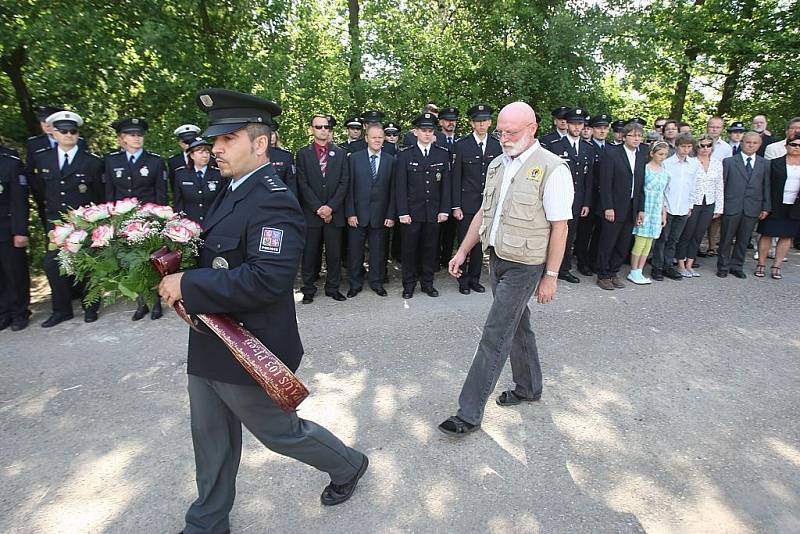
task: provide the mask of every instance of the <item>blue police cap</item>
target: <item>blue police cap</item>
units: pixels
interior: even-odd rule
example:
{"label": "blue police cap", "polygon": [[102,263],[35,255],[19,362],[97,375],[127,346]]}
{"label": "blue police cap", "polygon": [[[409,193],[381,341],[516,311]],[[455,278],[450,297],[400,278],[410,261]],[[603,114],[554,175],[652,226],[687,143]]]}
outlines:
{"label": "blue police cap", "polygon": [[112,123],[112,126],[118,134],[127,133],[143,133],[147,131],[149,127],[147,122],[145,119],[136,117],[126,118],[120,119]]}
{"label": "blue police cap", "polygon": [[232,133],[241,129],[252,123],[273,126],[275,117],[281,114],[281,107],[274,102],[252,95],[225,89],[211,88],[198,92],[196,100],[199,107],[208,114],[209,124],[203,135],[207,138]]}

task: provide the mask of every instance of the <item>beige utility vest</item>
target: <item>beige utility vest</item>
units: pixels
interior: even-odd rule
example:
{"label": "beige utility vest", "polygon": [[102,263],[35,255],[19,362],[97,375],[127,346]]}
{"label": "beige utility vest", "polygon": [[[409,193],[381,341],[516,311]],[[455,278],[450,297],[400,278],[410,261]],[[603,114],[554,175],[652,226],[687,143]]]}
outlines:
{"label": "beige utility vest", "polygon": [[[550,224],[546,219],[543,204],[544,186],[554,170],[565,164],[563,160],[545,149],[541,147],[532,153],[511,180],[503,203],[494,245],[495,254],[502,259],[530,265],[545,264],[550,232]],[[488,247],[505,170],[502,156],[494,159],[488,167],[482,203],[483,223],[480,227],[479,232],[484,253]]]}

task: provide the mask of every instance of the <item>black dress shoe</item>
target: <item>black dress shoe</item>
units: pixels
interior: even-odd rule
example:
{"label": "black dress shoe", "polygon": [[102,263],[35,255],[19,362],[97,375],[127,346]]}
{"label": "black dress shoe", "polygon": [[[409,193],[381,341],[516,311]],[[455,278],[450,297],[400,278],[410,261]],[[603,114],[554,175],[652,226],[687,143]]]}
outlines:
{"label": "black dress shoe", "polygon": [[333,291],[331,292],[326,292],[326,296],[330,297],[336,301],[345,301],[346,299],[347,298],[338,291]]}
{"label": "black dress shoe", "polygon": [[142,304],[137,307],[135,312],[132,317],[132,321],[136,321],[140,320],[149,313],[149,308],[147,304]]}
{"label": "black dress shoe", "polygon": [[728,276],[728,273],[724,271],[717,271],[716,274],[717,277],[724,278]]}
{"label": "black dress shoe", "polygon": [[669,268],[663,271],[663,275],[671,279],[676,281],[684,279],[680,272],[676,269],[672,267]]}
{"label": "black dress shoe", "polygon": [[368,457],[365,454],[362,463],[354,477],[349,481],[340,485],[335,484],[331,482],[323,491],[321,495],[321,503],[326,506],[331,506],[343,503],[349,499],[354,492],[359,481],[367,470],[369,463]]}
{"label": "black dress shoe", "polygon": [[594,273],[590,267],[579,265],[578,267],[578,271],[581,275],[590,277],[595,275],[594,274]]}
{"label": "black dress shoe", "polygon": [[303,304],[309,304],[313,302],[314,298],[312,295],[304,295],[302,301]]}
{"label": "black dress shoe", "polygon": [[91,323],[97,321],[98,317],[98,313],[96,310],[90,309],[86,309],[88,310],[84,310],[84,322],[87,323]]}
{"label": "black dress shoe", "polygon": [[564,281],[575,284],[580,282],[580,279],[570,272],[568,270],[567,272],[561,273],[558,274],[558,279],[564,280]]}
{"label": "black dress shoe", "polygon": [[742,271],[738,270],[734,271],[733,270],[729,273],[735,277],[739,279],[746,279],[747,275]]}
{"label": "black dress shoe", "polygon": [[459,287],[459,292],[464,295],[469,295],[471,292],[471,290],[467,287]]}
{"label": "black dress shoe", "polygon": [[360,288],[358,289],[350,288],[347,293],[347,298],[352,298],[356,297],[361,290]]}
{"label": "black dress shoe", "polygon": [[477,282],[475,283],[470,284],[469,288],[474,291],[478,293],[484,293],[486,290],[484,286]]}
{"label": "black dress shoe", "polygon": [[414,292],[413,290],[404,290],[402,294],[402,298],[405,299],[409,299],[413,298]]}
{"label": "black dress shoe", "polygon": [[45,321],[40,325],[44,328],[49,328],[55,326],[60,323],[69,320],[73,318],[73,314],[68,314],[54,313]]}
{"label": "black dress shoe", "polygon": [[151,320],[156,320],[162,317],[163,315],[162,306],[160,300],[158,300],[154,306],[151,312],[150,316]]}
{"label": "black dress shoe", "polygon": [[29,319],[26,317],[22,318],[19,318],[12,321],[10,329],[13,331],[19,331],[25,329],[29,323]]}
{"label": "black dress shoe", "polygon": [[373,288],[372,290],[378,295],[382,297],[388,296],[387,295],[387,291],[382,287],[378,287],[380,288]]}
{"label": "black dress shoe", "polygon": [[438,297],[439,295],[438,291],[435,288],[432,287],[428,288],[423,288],[422,291],[431,297]]}
{"label": "black dress shoe", "polygon": [[662,281],[664,280],[664,276],[662,271],[658,269],[652,269],[651,272],[651,278],[654,280],[658,281]]}
{"label": "black dress shoe", "polygon": [[9,327],[12,323],[12,318],[7,316],[5,317],[0,318],[0,331],[4,330]]}

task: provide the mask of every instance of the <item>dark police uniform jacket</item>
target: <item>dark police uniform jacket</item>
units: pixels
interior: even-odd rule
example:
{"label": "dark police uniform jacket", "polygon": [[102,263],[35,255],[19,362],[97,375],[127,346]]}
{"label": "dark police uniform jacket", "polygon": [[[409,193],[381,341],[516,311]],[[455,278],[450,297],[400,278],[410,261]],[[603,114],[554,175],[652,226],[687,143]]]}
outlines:
{"label": "dark police uniform jacket", "polygon": [[344,141],[338,145],[348,154],[367,149],[367,143],[362,137],[352,142]]}
{"label": "dark police uniform jacket", "polygon": [[160,155],[144,150],[133,166],[130,165],[129,156],[126,151],[118,151],[110,153],[105,157],[105,168],[103,177],[105,184],[106,200],[113,201],[134,197],[143,202],[151,202],[161,205],[168,204],[167,187],[168,172],[166,163]]}
{"label": "dark police uniform jacket", "polygon": [[168,184],[175,184],[175,172],[181,167],[186,167],[187,161],[184,152],[180,152],[170,156],[167,161],[168,169]]}
{"label": "dark police uniform jacket", "polygon": [[0,155],[10,155],[15,157],[19,159],[19,154],[17,150],[13,148],[4,145],[0,145]]}
{"label": "dark police uniform jacket", "polygon": [[28,232],[29,209],[28,202],[28,182],[22,162],[18,157],[3,153],[0,157],[0,242],[11,242],[14,235],[27,236]]}
{"label": "dark police uniform jacket", "polygon": [[452,186],[452,202],[453,208],[460,208],[464,213],[473,214],[477,213],[481,207],[482,197],[488,165],[494,158],[502,154],[502,148],[498,140],[491,135],[487,135],[484,141],[485,147],[484,151],[479,147],[474,135],[470,133],[456,141],[453,153]]}
{"label": "dark police uniform jacket", "polygon": [[[403,141],[403,147],[409,147],[414,146],[417,142],[417,138],[412,129],[404,134]],[[437,129],[435,132],[435,137],[433,143],[441,146],[446,148],[446,138],[445,134],[441,131]]]}
{"label": "dark police uniform jacket", "polygon": [[297,197],[298,193],[296,173],[296,168],[294,158],[291,152],[285,149],[278,147],[269,147],[269,158],[274,170],[277,175],[287,186],[292,193]]}
{"label": "dark police uniform jacket", "polygon": [[576,156],[568,136],[550,144],[546,149],[558,156],[568,164],[571,172],[574,190],[573,212],[578,214],[583,206],[591,207],[593,203],[594,166],[597,157],[594,144],[581,139],[577,140],[579,144],[578,154]]}
{"label": "dark police uniform jacket", "polygon": [[[48,135],[44,134],[30,137],[26,140],[26,151],[25,151],[27,160],[26,171],[28,177],[32,177],[34,173],[33,156],[38,151],[49,148],[53,148]],[[77,145],[80,151],[88,151],[88,146],[84,138],[79,137]]]}
{"label": "dark police uniform jacket", "polygon": [[87,151],[79,149],[68,167],[62,171],[60,167],[58,148],[47,148],[37,151],[33,156],[32,161],[34,172],[30,179],[32,191],[37,202],[43,209],[47,221],[59,220],[63,212],[93,203],[101,203],[104,199],[104,190],[102,181],[103,163],[101,158]]}
{"label": "dark police uniform jacket", "polygon": [[307,227],[323,227],[324,221],[315,212],[323,205],[327,205],[332,208],[333,212],[332,224],[338,227],[345,227],[344,203],[348,189],[348,160],[347,153],[340,147],[332,143],[328,145],[328,157],[325,178],[322,175],[313,143],[300,149],[297,154],[297,177],[300,203],[305,215]]}
{"label": "dark police uniform jacket", "polygon": [[191,219],[203,226],[208,212],[215,198],[224,191],[230,181],[220,175],[219,169],[209,164],[201,182],[194,168],[190,169],[185,166],[177,168],[175,172],[175,179],[173,183],[174,203],[175,212],[184,212]]}
{"label": "dark police uniform jacket", "polygon": [[398,153],[395,165],[396,206],[398,216],[411,215],[412,223],[437,222],[438,213],[451,214],[451,187],[450,154],[446,149],[434,144],[430,144],[428,157],[424,158],[419,146],[415,144],[402,150]]}
{"label": "dark police uniform jacket", "polygon": [[557,141],[559,141],[562,137],[558,130],[554,129],[554,130],[543,136],[539,140],[540,144],[545,148],[548,148],[549,145]]}
{"label": "dark police uniform jacket", "polygon": [[383,228],[385,219],[396,219],[395,210],[394,169],[395,160],[393,156],[382,150],[375,180],[372,179],[371,168],[369,159],[370,155],[368,149],[350,154],[349,165],[349,190],[346,199],[346,217],[357,216],[359,227]]}
{"label": "dark police uniform jacket", "polygon": [[[242,324],[293,371],[299,366],[303,351],[296,320],[293,286],[304,244],[304,219],[298,201],[274,173],[272,166],[268,164],[259,169],[235,190],[218,196],[207,217],[198,268],[184,272],[181,282],[182,299],[188,313],[226,313]],[[206,334],[190,330],[188,350],[188,374],[233,384],[256,385],[255,381],[238,362],[223,342],[214,334]],[[211,269],[214,258],[223,258],[228,268]]]}
{"label": "dark police uniform jacket", "polygon": [[384,142],[383,146],[382,147],[382,151],[391,155],[394,156],[397,154],[397,147],[395,143],[388,142]]}

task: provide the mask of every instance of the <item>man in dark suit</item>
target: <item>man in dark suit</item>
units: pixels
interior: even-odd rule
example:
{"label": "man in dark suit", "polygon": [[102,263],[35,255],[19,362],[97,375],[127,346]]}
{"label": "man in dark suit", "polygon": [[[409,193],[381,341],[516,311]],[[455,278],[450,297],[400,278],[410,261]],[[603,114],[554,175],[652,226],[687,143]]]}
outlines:
{"label": "man in dark suit", "polygon": [[757,221],[765,218],[771,210],[770,183],[770,166],[767,160],[756,154],[761,142],[761,136],[755,132],[746,132],[742,140],[740,154],[723,159],[724,205],[721,224],[719,253],[717,261],[717,276],[724,278],[730,273],[740,279],[746,278],[743,267],[747,246]]}
{"label": "man in dark suit", "polygon": [[365,127],[366,141],[369,149],[352,153],[348,161],[349,173],[349,189],[346,199],[346,211],[348,226],[348,270],[350,278],[350,288],[346,297],[353,298],[362,290],[364,278],[363,265],[365,242],[369,244],[369,283],[372,290],[380,296],[388,295],[383,286],[386,266],[386,229],[393,227],[396,219],[394,193],[394,157],[382,150],[384,142],[384,132],[381,123],[370,123]]}
{"label": "man in dark suit", "polygon": [[[476,104],[467,111],[473,131],[457,141],[453,152],[452,191],[453,218],[457,221],[459,242],[463,240],[475,215],[480,209],[482,202],[487,169],[492,160],[503,153],[499,141],[488,133],[492,123],[492,108],[486,104]],[[481,244],[477,243],[470,251],[462,274],[458,279],[460,293],[466,295],[473,291],[480,293],[486,292],[484,286],[480,284],[480,277],[483,264],[483,255]]]}
{"label": "man in dark suit", "polygon": [[[48,119],[57,143],[55,148],[42,148],[32,155],[31,161],[34,171],[31,182],[34,198],[45,216],[47,232],[53,228],[52,221],[59,220],[63,212],[93,203],[101,203],[104,197],[102,178],[102,159],[78,147],[78,130],[84,120],[74,112],[64,111],[52,115]],[[44,259],[44,269],[51,289],[52,313],[48,319],[42,323],[42,327],[49,328],[73,317],[72,301],[74,277],[61,275],[57,258],[58,250],[47,250]],[[99,302],[90,306],[84,306],[84,321],[88,323],[97,321]],[[85,293],[81,286],[79,293]]]}
{"label": "man in dark suit", "polygon": [[624,283],[618,278],[618,272],[630,250],[633,224],[643,220],[644,198],[643,188],[646,159],[646,151],[640,146],[644,135],[643,127],[636,122],[630,122],[623,130],[623,145],[608,146],[601,162],[600,183],[600,202],[596,209],[597,213],[603,217],[598,250],[598,278],[597,283],[603,290],[611,290],[624,287]]}
{"label": "man in dark suit", "polygon": [[581,220],[590,217],[590,209],[592,204],[594,164],[596,156],[593,144],[581,139],[580,134],[589,117],[585,110],[576,108],[568,111],[565,117],[567,124],[567,135],[547,146],[550,151],[563,159],[568,165],[571,172],[574,190],[573,209],[573,218],[568,221],[568,234],[565,252],[559,272],[558,278],[571,283],[579,283],[580,279],[571,272],[573,255],[572,248],[576,238],[577,226]]}
{"label": "man in dark suit", "polygon": [[9,154],[0,154],[0,331],[10,327],[12,331],[18,331],[27,327],[29,319],[30,281],[26,250],[29,240],[29,221],[28,184],[23,165],[19,157]]}
{"label": "man in dark suit", "polygon": [[363,120],[359,117],[354,116],[345,120],[345,124],[347,137],[344,142],[339,144],[339,145],[347,154],[366,149],[366,142],[361,137],[363,129]]}
{"label": "man in dark suit", "polygon": [[540,144],[545,148],[547,148],[549,144],[559,140],[567,135],[567,130],[566,115],[572,108],[565,106],[560,106],[552,110],[552,114],[554,129],[550,132],[542,136],[539,140]]}
{"label": "man in dark suit", "polygon": [[[271,117],[281,112],[277,104],[256,97],[222,89],[209,89],[198,94],[198,104],[209,113],[209,127],[203,135],[216,138],[213,150],[222,175],[232,181],[228,191],[217,197],[206,222],[198,268],[166,276],[159,285],[159,293],[171,305],[181,298],[188,314],[226,313],[239,322],[293,371],[298,368],[303,352],[296,320],[293,285],[303,246],[304,217],[296,199],[275,174],[267,158]],[[198,496],[186,512],[184,533],[230,532],[229,515],[235,499],[235,484],[241,456],[243,423],[262,444],[276,453],[296,459],[330,475],[331,481],[320,496],[323,505],[337,505],[349,499],[368,466],[367,456],[345,445],[328,430],[310,421],[300,419],[295,412],[284,412],[255,382],[216,335],[190,330],[188,352],[188,385]]]}
{"label": "man in dark suit", "polygon": [[[144,150],[145,135],[148,129],[148,122],[144,118],[133,117],[115,121],[112,126],[118,134],[118,138],[123,149],[107,154],[104,160],[104,168],[105,196],[107,201],[114,201],[126,198],[135,198],[144,203],[148,202],[163,205],[168,205],[168,187],[167,182],[169,171],[166,162],[159,154]],[[137,303],[137,308],[132,317],[133,322],[142,319],[150,310],[146,302],[140,298]],[[163,314],[160,300],[157,299],[150,314],[151,320],[160,319]]]}
{"label": "man in dark suit", "polygon": [[306,219],[306,239],[302,262],[303,304],[312,303],[316,292],[315,282],[319,275],[322,251],[324,245],[327,274],[324,294],[338,301],[343,301],[347,298],[340,293],[342,236],[345,223],[344,203],[348,187],[348,169],[347,152],[329,141],[330,124],[326,115],[317,114],[312,117],[310,129],[315,141],[297,152],[297,172],[299,199]]}
{"label": "man in dark suit", "polygon": [[401,243],[403,288],[403,298],[412,298],[416,284],[420,282],[422,291],[432,297],[438,297],[439,292],[432,286],[439,252],[439,224],[447,220],[451,210],[451,188],[450,155],[448,151],[434,143],[434,136],[437,119],[432,113],[423,113],[414,121],[417,135],[415,144],[402,150],[398,155],[395,170],[397,212],[402,234]]}
{"label": "man in dark suit", "polygon": [[168,184],[175,184],[175,170],[188,164],[186,153],[189,146],[193,141],[200,136],[200,128],[193,124],[183,124],[174,130],[173,134],[176,136],[180,151],[170,156],[167,161],[168,171]]}

